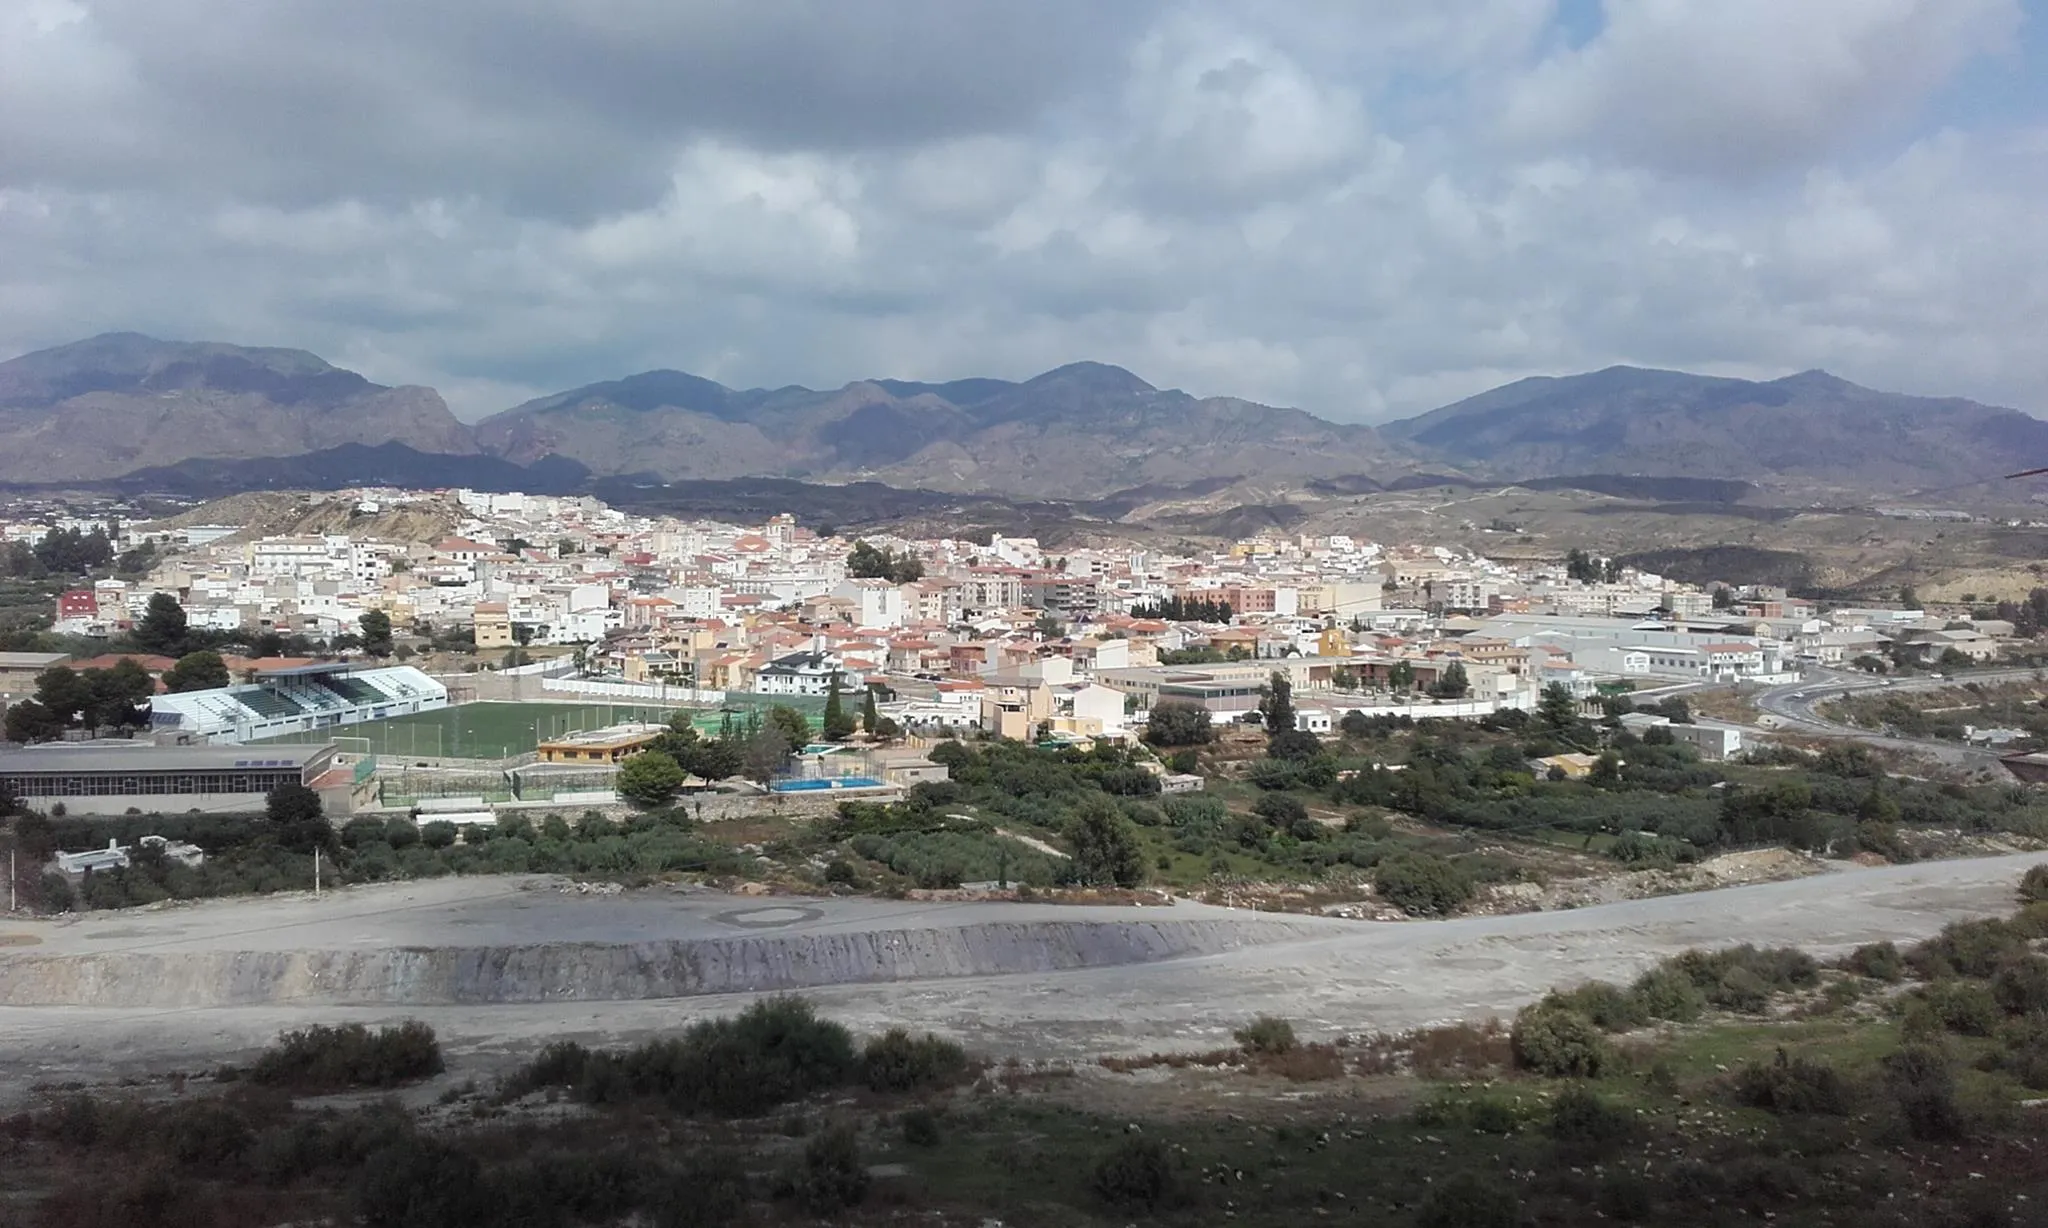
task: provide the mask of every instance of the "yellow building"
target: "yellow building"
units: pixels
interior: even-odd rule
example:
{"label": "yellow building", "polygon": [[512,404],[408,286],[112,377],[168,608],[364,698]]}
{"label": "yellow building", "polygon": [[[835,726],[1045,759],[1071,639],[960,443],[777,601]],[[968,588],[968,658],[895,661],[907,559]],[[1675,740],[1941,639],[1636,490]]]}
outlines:
{"label": "yellow building", "polygon": [[616,764],[622,759],[646,748],[661,736],[663,729],[653,726],[621,726],[612,728],[582,732],[539,744],[537,750],[541,762],[581,764],[600,763]]}
{"label": "yellow building", "polygon": [[475,642],[479,650],[512,647],[516,642],[507,604],[503,602],[485,602],[476,604],[473,613],[473,622]]}

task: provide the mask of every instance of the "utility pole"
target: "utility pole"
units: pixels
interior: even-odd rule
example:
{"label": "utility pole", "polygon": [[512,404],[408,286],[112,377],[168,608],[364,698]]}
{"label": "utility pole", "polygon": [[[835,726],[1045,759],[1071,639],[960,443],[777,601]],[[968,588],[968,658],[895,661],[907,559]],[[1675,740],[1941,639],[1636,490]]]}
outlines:
{"label": "utility pole", "polygon": [[17,908],[16,894],[17,888],[16,859],[16,852],[10,847],[9,856],[9,913],[15,912]]}
{"label": "utility pole", "polygon": [[314,856],[314,886],[316,901],[321,895],[321,849],[316,845]]}

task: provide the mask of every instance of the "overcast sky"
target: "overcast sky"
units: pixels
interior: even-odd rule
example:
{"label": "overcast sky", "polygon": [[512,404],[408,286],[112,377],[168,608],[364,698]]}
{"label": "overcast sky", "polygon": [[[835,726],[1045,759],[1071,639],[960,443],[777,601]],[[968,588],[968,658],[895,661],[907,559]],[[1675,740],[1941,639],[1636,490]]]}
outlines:
{"label": "overcast sky", "polygon": [[469,419],[558,388],[668,365],[739,385],[1029,374],[1084,357],[1124,365],[1153,382],[1371,421],[1422,410],[1521,376],[1629,363],[1768,377],[1817,366],[1880,388],[1970,396],[2048,414],[2048,15],[2016,0],[555,0],[0,0],[0,355],[114,330],[308,348],[384,383],[432,383]]}

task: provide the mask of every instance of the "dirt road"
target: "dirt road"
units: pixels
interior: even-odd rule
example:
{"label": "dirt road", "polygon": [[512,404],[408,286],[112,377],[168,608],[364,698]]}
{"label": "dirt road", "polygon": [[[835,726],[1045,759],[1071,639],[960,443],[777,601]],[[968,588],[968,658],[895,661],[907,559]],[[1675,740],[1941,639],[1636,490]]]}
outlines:
{"label": "dirt road", "polygon": [[[1795,944],[1825,954],[1875,939],[1917,940],[1952,920],[2009,912],[2017,879],[2041,854],[1833,871],[1813,878],[1555,912],[1420,923],[1367,923],[1249,913],[1189,904],[1135,910],[1039,905],[743,898],[662,892],[610,897],[566,895],[541,882],[474,879],[365,888],[312,900],[241,901],[88,917],[64,925],[0,925],[0,1006],[0,1084],[203,1066],[246,1053],[284,1028],[316,1021],[425,1019],[441,1034],[457,1071],[499,1068],[557,1037],[618,1041],[742,1006],[750,994],[708,990],[801,988],[829,1014],[864,1032],[898,1024],[950,1034],[996,1056],[1052,1057],[1214,1046],[1254,1013],[1286,1015],[1309,1035],[1403,1028],[1512,1011],[1556,984],[1627,977],[1687,946]],[[354,968],[354,979],[291,981],[292,974]],[[189,978],[223,976],[207,999]],[[118,984],[140,967],[147,993]],[[73,977],[52,966],[77,961],[85,974]]]}

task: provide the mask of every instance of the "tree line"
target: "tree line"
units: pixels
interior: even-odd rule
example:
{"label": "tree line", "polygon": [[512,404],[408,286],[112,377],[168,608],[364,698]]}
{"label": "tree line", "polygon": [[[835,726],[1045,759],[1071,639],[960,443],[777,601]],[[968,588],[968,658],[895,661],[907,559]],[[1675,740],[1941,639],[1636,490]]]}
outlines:
{"label": "tree line", "polygon": [[1148,603],[1140,603],[1131,607],[1130,614],[1135,618],[1216,623],[1229,623],[1234,617],[1234,610],[1227,601],[1175,596]]}

